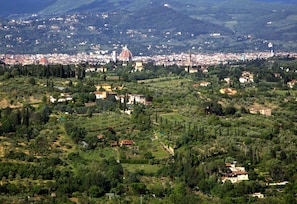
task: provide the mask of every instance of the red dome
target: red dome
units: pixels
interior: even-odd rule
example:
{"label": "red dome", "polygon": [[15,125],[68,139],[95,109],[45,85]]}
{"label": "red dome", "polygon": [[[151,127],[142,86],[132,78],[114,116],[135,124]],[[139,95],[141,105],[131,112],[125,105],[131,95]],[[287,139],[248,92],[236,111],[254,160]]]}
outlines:
{"label": "red dome", "polygon": [[39,63],[44,65],[48,64],[48,60],[45,58],[41,58],[39,62]]}
{"label": "red dome", "polygon": [[119,60],[124,61],[131,61],[133,56],[131,52],[127,47],[126,45],[125,47],[123,47],[122,51],[119,56]]}

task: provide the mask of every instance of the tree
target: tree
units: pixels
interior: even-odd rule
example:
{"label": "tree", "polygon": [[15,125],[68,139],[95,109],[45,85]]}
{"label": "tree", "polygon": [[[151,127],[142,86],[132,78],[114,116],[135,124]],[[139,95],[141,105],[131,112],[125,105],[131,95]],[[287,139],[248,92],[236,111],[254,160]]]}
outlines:
{"label": "tree", "polygon": [[286,153],[282,150],[280,153],[280,160],[283,161],[287,159],[287,157]]}
{"label": "tree", "polygon": [[85,128],[78,127],[72,123],[70,122],[66,122],[64,126],[67,133],[74,141],[74,142],[78,144],[78,143],[84,139],[86,135],[86,131]]}
{"label": "tree", "polygon": [[106,173],[106,175],[109,181],[112,188],[117,186],[117,185],[123,181],[123,177],[124,171],[122,165],[117,162],[114,158],[110,158],[108,161],[108,169]]}
{"label": "tree", "polygon": [[144,158],[147,159],[153,159],[154,157],[153,158],[152,152],[147,152],[144,154]]}
{"label": "tree", "polygon": [[1,125],[2,132],[9,133],[9,132],[13,132],[14,129],[13,128],[12,122],[8,119],[6,119],[2,121],[2,127]]}
{"label": "tree", "polygon": [[284,179],[284,174],[283,169],[281,163],[281,161],[277,159],[272,159],[268,161],[267,162],[267,169],[268,169],[270,174],[274,181],[280,181]]}
{"label": "tree", "polygon": [[146,185],[143,183],[132,183],[131,182],[130,187],[133,193],[140,194],[138,195],[145,194],[146,190]]}
{"label": "tree", "polygon": [[31,109],[30,105],[24,105],[22,111],[22,123],[27,127],[29,127],[30,113],[30,107]]}
{"label": "tree", "polygon": [[31,147],[35,153],[36,154],[44,155],[45,154],[48,152],[49,144],[49,143],[46,137],[42,135],[40,135],[36,138],[35,138]]}
{"label": "tree", "polygon": [[105,191],[101,187],[94,185],[92,185],[88,190],[88,192],[89,196],[97,198],[103,196]]}
{"label": "tree", "polygon": [[34,78],[32,76],[28,81],[29,84],[34,85],[36,84],[36,82]]}
{"label": "tree", "polygon": [[221,115],[223,114],[223,110],[221,104],[220,104],[216,101],[209,101],[211,102],[206,102],[204,105],[205,113],[210,114]]}
{"label": "tree", "polygon": [[11,78],[11,74],[9,72],[5,72],[3,78],[5,80],[9,80],[7,79]]}
{"label": "tree", "polygon": [[47,123],[49,120],[50,115],[51,111],[48,105],[44,105],[41,110],[40,113],[41,111],[41,117],[43,124]]}
{"label": "tree", "polygon": [[150,129],[151,125],[150,116],[149,112],[147,111],[144,105],[135,104],[133,107],[132,118],[132,122],[135,124],[138,129],[142,130],[146,130]]}
{"label": "tree", "polygon": [[236,108],[233,106],[229,106],[225,108],[225,114],[228,115],[234,115],[236,112]]}
{"label": "tree", "polygon": [[86,133],[86,132],[85,128],[75,127],[71,133],[70,135],[72,139],[73,139],[75,143],[79,143],[79,141],[80,141],[85,137]]}

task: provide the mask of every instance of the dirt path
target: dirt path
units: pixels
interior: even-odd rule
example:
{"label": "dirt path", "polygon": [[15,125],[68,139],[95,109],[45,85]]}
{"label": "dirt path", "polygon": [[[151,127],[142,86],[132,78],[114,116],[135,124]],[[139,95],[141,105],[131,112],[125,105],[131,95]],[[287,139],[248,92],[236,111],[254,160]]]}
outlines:
{"label": "dirt path", "polygon": [[[174,156],[174,149],[171,147],[166,146],[163,142],[160,141],[161,146],[171,155]],[[159,140],[159,138],[157,134],[156,133],[155,131],[153,140]]]}

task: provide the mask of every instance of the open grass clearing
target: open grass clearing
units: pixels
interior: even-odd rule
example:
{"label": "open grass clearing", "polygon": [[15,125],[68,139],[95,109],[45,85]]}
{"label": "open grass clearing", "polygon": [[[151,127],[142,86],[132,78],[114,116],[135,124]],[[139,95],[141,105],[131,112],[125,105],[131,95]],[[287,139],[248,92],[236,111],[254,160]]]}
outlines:
{"label": "open grass clearing", "polygon": [[149,84],[158,82],[163,81],[168,81],[177,79],[180,77],[175,76],[173,77],[163,77],[151,79],[140,80],[136,82],[138,83],[141,84],[149,83]]}
{"label": "open grass clearing", "polygon": [[80,116],[75,119],[75,123],[79,125],[80,127],[84,127],[89,132],[98,132],[103,131],[110,127],[117,131],[121,131],[127,129],[127,126],[128,128],[130,123],[129,121],[130,119],[128,115],[124,114],[108,112],[107,113],[97,114],[90,118],[85,116]]}
{"label": "open grass clearing", "polygon": [[138,171],[144,171],[146,173],[157,173],[158,171],[158,170],[162,167],[158,165],[144,164],[122,164],[123,168],[127,171],[133,173],[137,172]]}
{"label": "open grass clearing", "polygon": [[170,156],[167,151],[163,150],[165,149],[163,148],[158,140],[156,140],[152,142],[155,147],[156,147],[155,151],[152,151],[152,156],[156,159],[161,159],[168,158]]}
{"label": "open grass clearing", "polygon": [[189,120],[189,118],[182,115],[178,113],[172,112],[174,113],[169,113],[161,114],[161,117],[168,120],[168,121],[172,122],[176,121],[177,122],[184,122]]}
{"label": "open grass clearing", "polygon": [[113,148],[107,147],[105,148],[92,150],[84,151],[80,151],[80,155],[83,159],[93,161],[97,161],[101,160],[105,158],[105,159],[112,158],[112,157],[116,159],[118,156],[118,152]]}

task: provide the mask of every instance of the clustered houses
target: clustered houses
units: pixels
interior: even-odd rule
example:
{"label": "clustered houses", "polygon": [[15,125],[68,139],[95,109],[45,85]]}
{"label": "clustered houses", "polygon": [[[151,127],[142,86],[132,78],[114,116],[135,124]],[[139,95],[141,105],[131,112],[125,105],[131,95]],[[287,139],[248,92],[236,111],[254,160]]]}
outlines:
{"label": "clustered houses", "polygon": [[103,72],[103,73],[107,72],[107,68],[105,67],[98,67],[100,68],[95,67],[91,67],[86,69],[86,73],[99,72]]}
{"label": "clustered houses", "polygon": [[246,172],[244,167],[240,167],[236,166],[236,163],[227,163],[225,164],[227,168],[226,174],[225,172],[221,178],[223,183],[224,183],[229,180],[232,183],[237,183],[243,181],[249,180],[248,175],[248,173]]}
{"label": "clustered houses", "polygon": [[117,93],[112,91],[115,90],[121,90],[124,88],[121,86],[113,88],[110,84],[98,84],[100,85],[96,85],[96,90],[98,90],[94,92],[95,95],[97,100],[103,100],[108,98],[108,96],[117,96]]}
{"label": "clustered houses", "polygon": [[114,141],[109,144],[111,145],[109,146],[114,147],[121,146],[119,147],[128,146],[132,146],[136,143],[132,140],[123,139],[123,140],[118,141],[120,142]]}
{"label": "clustered houses", "polygon": [[[133,140],[125,139],[123,139],[119,141],[114,141],[110,142],[110,146],[112,147],[116,147],[118,146],[122,147],[125,146],[130,147],[136,144],[135,143]],[[97,137],[98,140],[100,141],[104,141],[104,135],[99,134]]]}
{"label": "clustered houses", "polygon": [[107,84],[101,84],[96,86],[97,91],[95,92],[94,93],[96,97],[96,99],[100,99],[103,100],[107,98],[107,97],[111,95],[115,96],[115,99],[121,102],[121,103],[125,103],[128,105],[132,105],[138,103],[147,105],[151,103],[149,102],[143,94],[133,94],[119,95],[115,92],[112,91],[115,90],[121,90],[124,88],[121,86],[113,88],[111,85]]}
{"label": "clustered houses", "polygon": [[73,100],[72,96],[68,93],[61,93],[59,97],[57,98],[52,97],[54,96],[50,96],[50,102],[53,103],[57,103],[55,102],[59,103],[63,103],[68,101],[72,101]]}
{"label": "clustered houses", "polygon": [[126,100],[126,104],[128,105],[132,105],[138,103],[147,105],[149,102],[147,101],[145,96],[140,94],[128,94],[124,95],[121,95],[116,97],[117,100],[120,100],[121,103],[125,103],[125,99]]}
{"label": "clustered houses", "polygon": [[[122,90],[124,86],[113,87],[109,84],[100,84],[96,86],[96,90],[94,93],[96,100],[104,100],[108,98],[110,96],[114,96],[116,100],[121,102],[122,103],[126,103],[127,105],[140,104],[148,105],[151,104],[151,101],[146,99],[145,95],[141,94],[132,94],[118,95],[118,93],[113,91],[118,90]],[[73,99],[70,93],[61,93],[59,97],[50,96],[50,102],[53,103],[62,103],[70,101],[74,100]]]}

